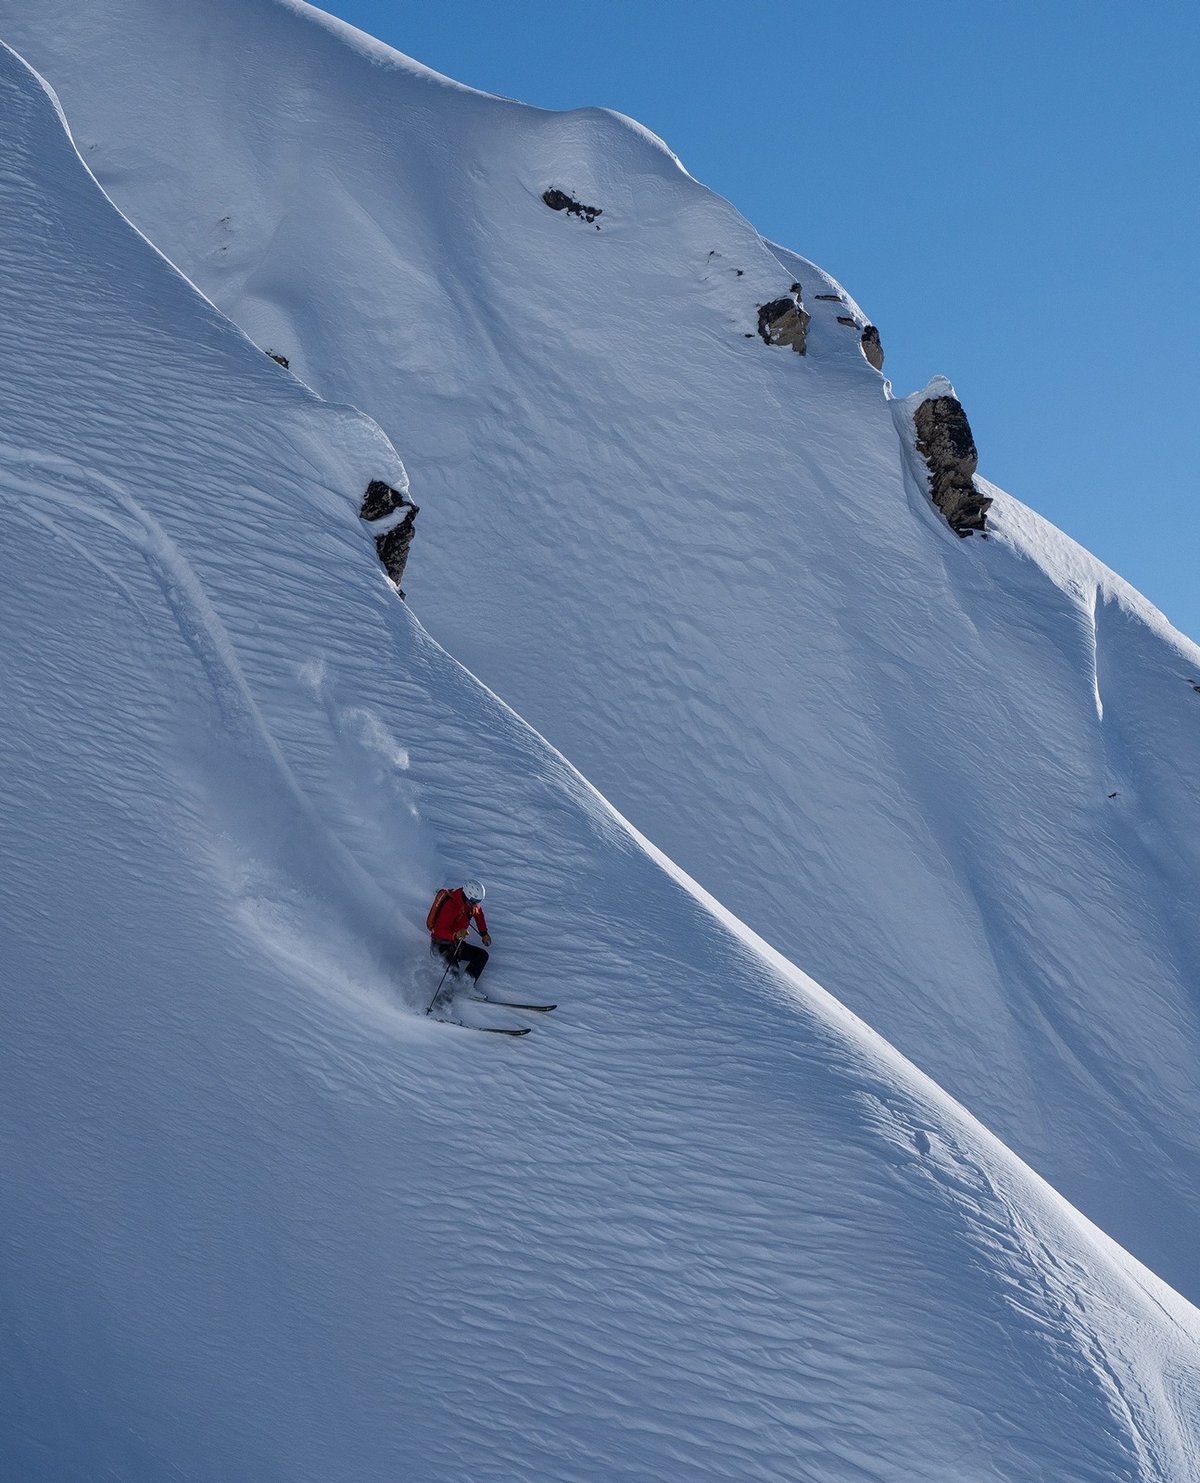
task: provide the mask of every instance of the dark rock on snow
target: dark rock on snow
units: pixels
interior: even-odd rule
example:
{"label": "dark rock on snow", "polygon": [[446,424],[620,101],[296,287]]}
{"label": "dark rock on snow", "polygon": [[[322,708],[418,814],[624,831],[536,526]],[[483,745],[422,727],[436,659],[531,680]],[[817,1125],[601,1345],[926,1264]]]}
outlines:
{"label": "dark rock on snow", "polygon": [[570,215],[578,216],[590,224],[595,222],[596,218],[603,213],[601,208],[584,205],[560,189],[550,188],[543,193],[542,199],[549,208],[555,211],[566,211]]}
{"label": "dark rock on snow", "polygon": [[373,521],[383,518],[410,503],[403,495],[382,481],[372,480],[368,486],[360,508],[360,518],[369,521]]}
{"label": "dark rock on snow", "polygon": [[799,296],[799,286],[794,284],[790,296],[771,301],[758,308],[758,332],[765,344],[789,346],[797,353],[802,355],[806,353],[806,336],[811,317],[801,306]]}
{"label": "dark rock on snow", "polygon": [[367,521],[377,521],[404,510],[403,518],[375,538],[376,552],[389,577],[397,587],[401,598],[406,597],[401,585],[415,532],[414,525],[419,509],[410,499],[382,481],[372,480],[368,486],[360,508],[360,518]]}
{"label": "dark rock on snow", "polygon": [[884,353],[878,329],[874,325],[868,324],[863,328],[861,336],[861,343],[864,356],[874,369],[882,371],[884,363]]}
{"label": "dark rock on snow", "polygon": [[389,577],[398,589],[401,598],[406,597],[401,585],[414,535],[414,520],[419,511],[417,506],[410,506],[403,520],[391,529],[376,538],[377,554]]}
{"label": "dark rock on snow", "polygon": [[914,415],[918,448],[930,470],[930,496],[960,538],[985,529],[987,512],[993,500],[977,492],[973,479],[977,464],[977,451],[965,412],[956,397],[941,395],[921,402]]}

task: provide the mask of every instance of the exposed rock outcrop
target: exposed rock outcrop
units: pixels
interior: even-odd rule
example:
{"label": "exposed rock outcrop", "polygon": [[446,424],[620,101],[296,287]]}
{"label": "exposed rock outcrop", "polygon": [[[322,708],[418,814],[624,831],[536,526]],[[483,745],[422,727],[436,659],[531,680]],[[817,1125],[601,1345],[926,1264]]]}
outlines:
{"label": "exposed rock outcrop", "polygon": [[372,480],[367,487],[360,509],[360,518],[369,521],[377,521],[387,516],[411,503],[406,496],[380,480]]}
{"label": "exposed rock outcrop", "polygon": [[406,596],[401,586],[415,532],[413,523],[420,509],[412,504],[401,522],[376,538],[376,549],[380,560],[403,600]]}
{"label": "exposed rock outcrop", "polygon": [[870,323],[862,329],[861,343],[864,356],[874,369],[882,371],[884,363],[884,353],[878,329]]}
{"label": "exposed rock outcrop", "polygon": [[802,307],[800,301],[800,284],[793,284],[790,295],[761,305],[758,310],[758,333],[766,344],[789,346],[798,354],[805,355],[807,332],[811,317]]}
{"label": "exposed rock outcrop", "polygon": [[374,523],[403,513],[402,518],[395,520],[375,538],[377,554],[389,577],[396,586],[402,599],[406,597],[401,585],[415,532],[415,519],[420,509],[405,495],[380,480],[372,480],[368,486],[360,508],[360,518]]}
{"label": "exposed rock outcrop", "polygon": [[550,188],[543,192],[542,200],[553,211],[565,211],[570,215],[577,216],[592,225],[602,213],[602,208],[585,205],[558,188]]}
{"label": "exposed rock outcrop", "polygon": [[267,350],[265,353],[274,361],[285,369],[289,368],[289,358],[272,350]]}
{"label": "exposed rock outcrop", "polygon": [[953,395],[940,395],[928,398],[917,407],[914,416],[917,446],[930,471],[930,496],[954,531],[961,537],[985,530],[987,513],[993,499],[978,493],[973,478],[977,465],[977,451],[966,415],[959,401]]}

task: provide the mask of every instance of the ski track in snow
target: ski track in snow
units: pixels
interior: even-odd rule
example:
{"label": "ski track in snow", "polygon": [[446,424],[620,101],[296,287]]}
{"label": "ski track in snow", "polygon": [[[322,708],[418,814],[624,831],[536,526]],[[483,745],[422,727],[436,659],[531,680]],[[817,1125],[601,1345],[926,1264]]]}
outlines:
{"label": "ski track in snow", "polygon": [[[0,244],[0,314],[15,353],[2,369],[7,420],[0,457],[3,600],[5,1014],[0,1041],[7,1339],[0,1347],[3,1453],[23,1481],[66,1477],[446,1480],[743,1479],[1188,1481],[1197,1468],[1200,1315],[1082,1218],[930,1082],[634,833],[565,760],[441,649],[393,596],[355,514],[368,477],[400,477],[395,454],[373,424],[284,377],[168,268],[94,190],[29,73],[0,51],[6,237]],[[560,1000],[554,1020],[513,1045],[427,1023],[418,1013],[433,973],[419,925],[432,885],[470,869],[487,878],[496,943],[489,987]],[[1120,701],[1123,667],[1102,679],[1115,754],[1136,696]],[[956,869],[954,833],[931,807],[931,836]],[[1101,636],[1097,669],[1145,631]]]}

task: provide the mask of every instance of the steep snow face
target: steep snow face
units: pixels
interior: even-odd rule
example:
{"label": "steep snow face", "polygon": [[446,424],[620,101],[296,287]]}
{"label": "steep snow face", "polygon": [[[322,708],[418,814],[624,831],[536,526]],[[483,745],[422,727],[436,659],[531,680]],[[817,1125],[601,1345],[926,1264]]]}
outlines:
{"label": "steep snow face", "polygon": [[[68,1478],[318,1480],[778,1480],[1191,1480],[1200,1456],[1200,1315],[1068,1207],[923,1077],[643,843],[565,761],[432,642],[387,587],[355,510],[368,477],[404,480],[391,445],[361,414],[323,403],[246,341],[109,207],[71,149],[48,94],[0,47],[0,322],[4,322],[0,685],[0,928],[5,973],[0,1049],[2,1300],[0,1455],[21,1483]],[[429,1022],[419,1014],[435,978],[417,925],[431,882],[472,866],[492,884],[495,991],[561,998],[555,1019],[515,1044]]]}
{"label": "steep snow face", "polygon": [[[662,848],[955,1092],[1107,1229],[1193,1297],[1200,1236],[1196,881],[1200,865],[1200,655],[1118,579],[997,490],[989,543],[958,541],[927,505],[908,415],[860,355],[854,304],[817,298],[839,287],[804,259],[770,246],[636,125],[595,109],[555,116],[461,89],[302,5],[213,0],[201,6],[0,0],[0,24],[59,87],[88,162],[142,229],[261,345],[284,353],[309,385],[369,410],[404,452],[423,511],[407,591],[433,632],[579,765]],[[805,358],[756,337],[756,308],[796,280],[813,315]],[[604,209],[595,226],[544,207],[548,186]]]}

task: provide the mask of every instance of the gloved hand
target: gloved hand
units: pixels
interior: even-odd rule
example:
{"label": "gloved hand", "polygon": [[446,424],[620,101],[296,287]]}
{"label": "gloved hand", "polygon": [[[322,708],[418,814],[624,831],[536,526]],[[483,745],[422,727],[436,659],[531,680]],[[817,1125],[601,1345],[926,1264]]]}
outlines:
{"label": "gloved hand", "polygon": [[492,940],[489,933],[484,933],[482,936],[482,941],[485,946],[490,946]]}
{"label": "gloved hand", "polygon": [[467,936],[467,929],[461,929],[455,933],[455,941],[459,943],[463,942]]}

